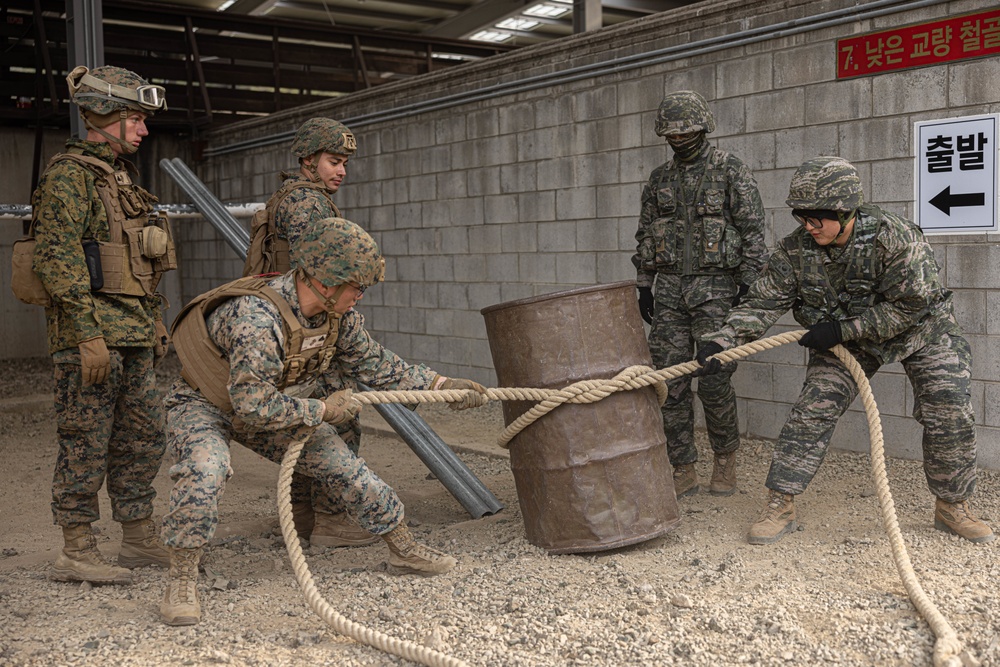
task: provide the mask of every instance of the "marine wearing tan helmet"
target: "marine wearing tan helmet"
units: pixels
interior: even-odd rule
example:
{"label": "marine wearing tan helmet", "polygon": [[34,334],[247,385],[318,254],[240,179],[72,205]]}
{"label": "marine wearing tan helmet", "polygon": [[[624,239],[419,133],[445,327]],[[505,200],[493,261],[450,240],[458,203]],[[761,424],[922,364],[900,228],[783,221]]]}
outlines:
{"label": "marine wearing tan helmet", "polygon": [[299,127],[292,144],[291,152],[299,158],[300,169],[305,176],[315,182],[323,185],[329,190],[334,191],[337,189],[329,187],[320,173],[320,160],[324,153],[343,157],[342,163],[356,151],[357,147],[355,136],[343,123],[329,118],[318,117],[308,120]]}
{"label": "marine wearing tan helmet", "polygon": [[[85,66],[77,66],[66,77],[71,99],[78,106],[86,128],[96,132],[120,146],[123,151],[131,155],[138,149],[126,140],[126,121],[130,111],[137,111],[149,116],[158,111],[167,109],[164,86],[150,84],[136,73],[119,67],[105,66],[90,70]],[[117,118],[119,122],[119,136],[115,137],[103,129],[114,123]]]}

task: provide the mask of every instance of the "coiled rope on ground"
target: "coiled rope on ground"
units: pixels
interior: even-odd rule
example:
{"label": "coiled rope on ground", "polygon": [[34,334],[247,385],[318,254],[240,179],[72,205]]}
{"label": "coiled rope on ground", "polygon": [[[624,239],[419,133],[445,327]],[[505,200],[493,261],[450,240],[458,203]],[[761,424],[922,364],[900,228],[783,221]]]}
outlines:
{"label": "coiled rope on ground", "polygon": [[[959,655],[963,646],[955,630],[928,597],[917,579],[903,541],[886,475],[883,436],[879,412],[867,378],[857,361],[844,347],[836,345],[831,350],[846,367],[857,384],[867,417],[870,435],[872,475],[884,528],[888,536],[895,565],[910,599],[936,635],[933,659],[934,667],[959,667],[962,663]],[[292,472],[308,436],[308,431],[290,446],[282,461],[278,483],[278,512],[280,525],[295,576],[310,607],[332,628],[340,634],[383,651],[431,667],[468,667],[465,662],[417,643],[392,637],[349,620],[334,610],[316,589],[302,551],[292,518],[290,492]],[[698,370],[701,366],[695,361],[689,361],[657,371],[645,366],[631,366],[609,380],[584,380],[558,390],[527,388],[488,388],[485,397],[493,400],[538,401],[534,406],[505,428],[497,443],[505,448],[517,434],[531,423],[564,403],[580,404],[596,402],[614,393],[653,386],[662,405],[666,397],[666,382]],[[407,391],[366,391],[351,397],[362,405],[409,403],[461,402],[472,390],[437,390]],[[805,334],[804,329],[779,334],[724,351],[714,356],[725,362],[730,362],[798,340]]]}

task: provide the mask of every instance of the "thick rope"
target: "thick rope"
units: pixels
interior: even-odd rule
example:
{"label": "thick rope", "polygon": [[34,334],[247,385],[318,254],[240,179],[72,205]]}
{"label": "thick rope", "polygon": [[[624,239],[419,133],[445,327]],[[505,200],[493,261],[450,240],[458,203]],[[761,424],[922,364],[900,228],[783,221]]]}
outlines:
{"label": "thick rope", "polygon": [[[913,604],[928,623],[937,638],[933,657],[934,667],[961,667],[962,644],[953,628],[927,596],[918,582],[903,541],[886,475],[883,438],[880,417],[867,377],[853,356],[838,344],[831,350],[844,364],[856,382],[865,408],[870,431],[872,472],[884,528],[888,536],[895,565]],[[291,475],[304,443],[304,438],[290,446],[282,462],[278,488],[279,521],[296,577],[311,608],[336,631],[360,642],[431,667],[461,665],[466,663],[414,643],[393,638],[350,621],[334,611],[316,590],[300,547],[291,516],[290,489]],[[666,397],[666,382],[694,372],[702,366],[693,360],[659,370],[643,366],[631,366],[609,380],[584,380],[559,390],[528,388],[488,388],[484,396],[491,400],[534,401],[538,403],[505,428],[497,443],[505,448],[517,434],[533,422],[564,403],[581,404],[596,402],[614,393],[653,386],[662,405]],[[476,391],[453,390],[373,391],[353,394],[352,398],[362,405],[397,403],[413,404],[443,402],[460,402]],[[713,356],[727,363],[799,340],[807,331],[798,330],[775,335],[718,353]]]}

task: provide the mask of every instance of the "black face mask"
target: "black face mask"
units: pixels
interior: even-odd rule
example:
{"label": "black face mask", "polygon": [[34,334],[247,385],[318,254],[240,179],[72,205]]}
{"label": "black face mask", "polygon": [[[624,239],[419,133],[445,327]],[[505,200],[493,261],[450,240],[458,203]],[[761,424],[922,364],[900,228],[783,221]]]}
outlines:
{"label": "black face mask", "polygon": [[689,161],[695,157],[700,153],[705,140],[705,132],[697,132],[694,136],[680,140],[672,140],[668,137],[667,141],[672,148],[677,158],[682,161]]}

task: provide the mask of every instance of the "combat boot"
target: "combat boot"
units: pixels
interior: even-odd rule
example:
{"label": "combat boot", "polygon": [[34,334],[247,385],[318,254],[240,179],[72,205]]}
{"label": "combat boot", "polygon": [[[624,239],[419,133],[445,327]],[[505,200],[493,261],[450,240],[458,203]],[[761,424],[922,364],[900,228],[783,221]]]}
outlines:
{"label": "combat boot", "polygon": [[699,489],[698,478],[695,464],[691,463],[674,467],[672,475],[675,494],[677,499],[698,493]]}
{"label": "combat boot", "polygon": [[309,540],[314,528],[315,520],[315,514],[311,502],[297,502],[291,504],[292,517],[294,526],[299,538]]}
{"label": "combat boot", "polygon": [[185,626],[194,625],[200,622],[201,610],[197,589],[198,569],[202,552],[201,548],[188,549],[168,548],[170,562],[166,587],[160,607],[161,620],[166,624],[173,626]]}
{"label": "combat boot", "polygon": [[996,537],[988,524],[978,519],[973,513],[967,500],[954,503],[949,503],[937,497],[935,505],[934,528],[953,534],[975,543],[991,542]]}
{"label": "combat boot", "polygon": [[97,584],[101,583],[132,584],[132,575],[130,571],[112,564],[99,552],[90,524],[79,524],[71,527],[63,527],[64,548],[57,558],[51,571],[51,577],[58,581],[83,581]]}
{"label": "combat boot", "polygon": [[725,454],[715,454],[713,470],[709,491],[712,495],[723,496],[729,496],[734,494],[737,490],[736,461],[736,450]]}
{"label": "combat boot", "polygon": [[327,547],[346,547],[370,545],[377,542],[379,538],[358,525],[345,513],[331,514],[315,511],[315,523],[310,540],[311,545]]}
{"label": "combat boot", "polygon": [[168,568],[170,561],[169,555],[158,536],[156,524],[151,518],[122,522],[123,538],[118,558],[118,564],[123,567],[131,569],[150,565]]}
{"label": "combat boot", "polygon": [[390,551],[389,564],[391,570],[398,574],[417,574],[423,576],[432,576],[445,573],[452,569],[457,562],[454,558],[417,542],[403,520],[394,530],[382,536]]}
{"label": "combat boot", "polygon": [[749,544],[770,544],[778,541],[786,534],[797,529],[798,525],[796,519],[794,504],[794,496],[777,491],[768,489],[767,502],[757,522],[752,525],[748,533],[747,540]]}

